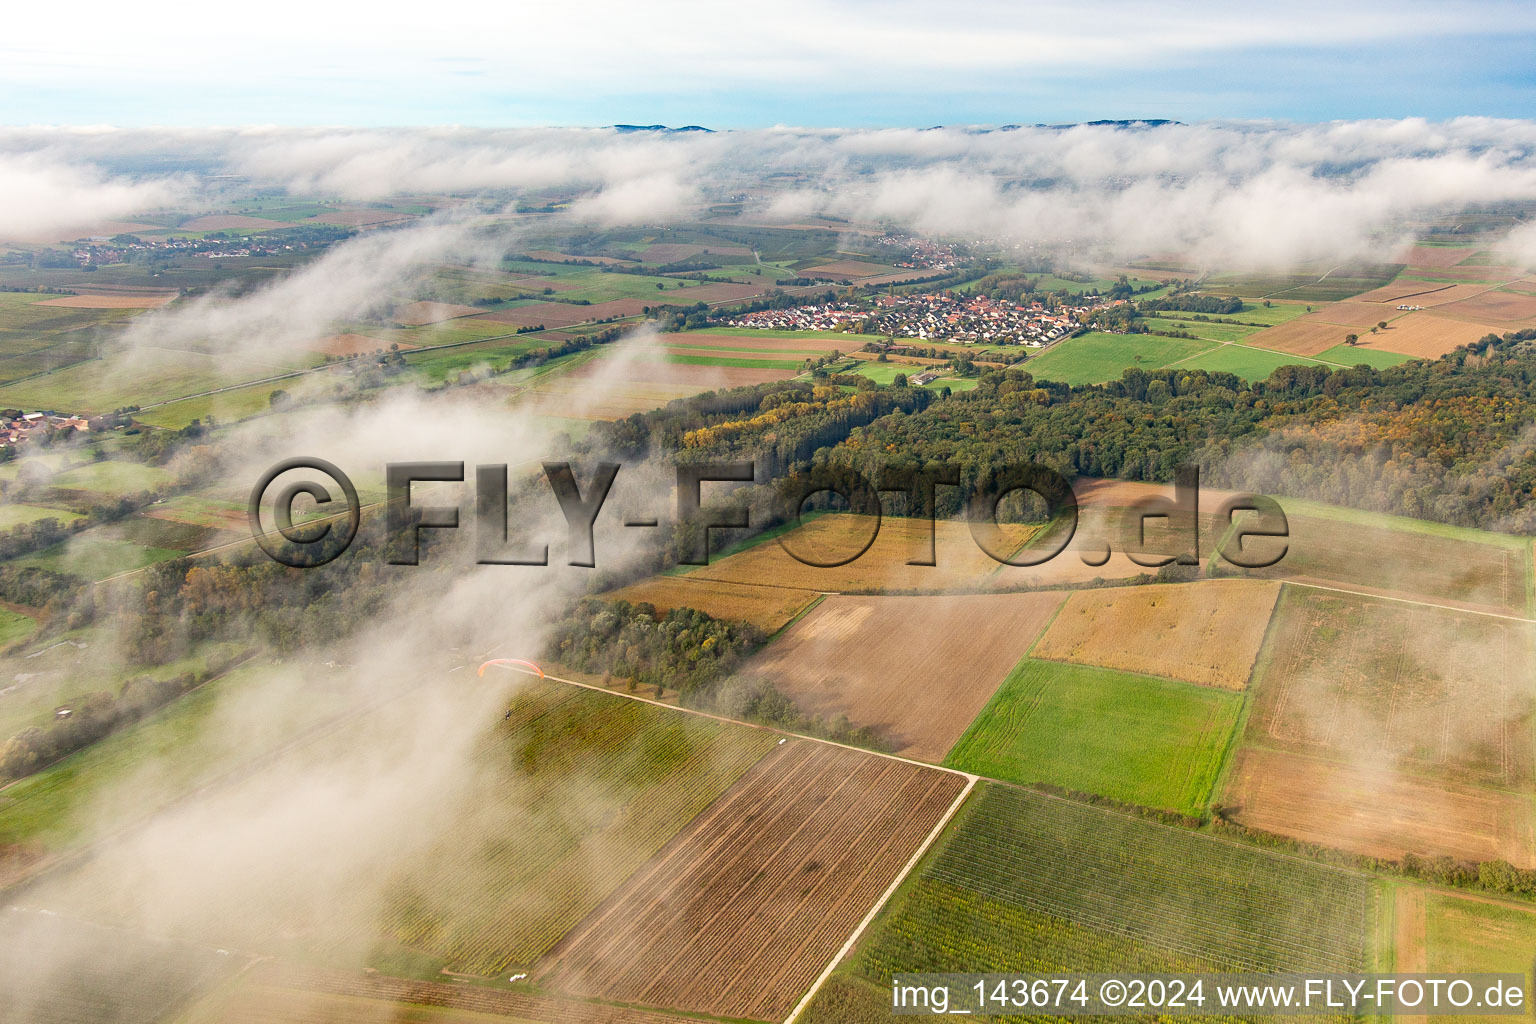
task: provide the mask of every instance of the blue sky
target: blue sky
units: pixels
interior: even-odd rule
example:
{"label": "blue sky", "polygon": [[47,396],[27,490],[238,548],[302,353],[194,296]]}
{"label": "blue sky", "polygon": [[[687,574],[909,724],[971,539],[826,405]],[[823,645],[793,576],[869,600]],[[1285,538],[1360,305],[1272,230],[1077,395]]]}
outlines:
{"label": "blue sky", "polygon": [[12,124],[232,125],[236,124],[481,125],[660,123],[749,128],[773,125],[860,126],[1058,122],[1109,117],[1318,121],[1368,117],[1530,116],[1536,103],[1536,3],[1235,3],[932,3],[784,0],[742,5],[675,0],[396,4],[272,3],[195,9],[161,0],[132,4],[88,0],[61,32],[56,8],[34,4],[11,13],[0,47],[0,120]]}

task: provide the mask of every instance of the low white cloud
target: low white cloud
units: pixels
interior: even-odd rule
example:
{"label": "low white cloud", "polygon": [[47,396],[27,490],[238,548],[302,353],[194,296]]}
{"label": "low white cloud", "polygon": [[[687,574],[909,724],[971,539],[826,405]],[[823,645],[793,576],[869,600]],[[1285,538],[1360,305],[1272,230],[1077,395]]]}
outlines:
{"label": "low white cloud", "polygon": [[38,152],[0,153],[0,238],[55,241],[62,237],[93,229],[102,222],[118,220],[129,215],[170,204],[186,195],[187,183],[181,178],[159,178],[143,181],[108,175],[92,165],[66,162]]}

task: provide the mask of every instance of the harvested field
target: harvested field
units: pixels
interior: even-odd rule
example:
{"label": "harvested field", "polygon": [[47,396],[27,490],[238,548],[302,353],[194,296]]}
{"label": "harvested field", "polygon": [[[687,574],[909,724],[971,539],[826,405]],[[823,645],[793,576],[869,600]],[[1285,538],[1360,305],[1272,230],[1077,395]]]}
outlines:
{"label": "harvested field", "polygon": [[[884,517],[877,522],[870,516],[836,513],[818,516],[778,538],[764,538],[741,551],[690,571],[688,576],[739,583],[764,583],[820,591],[896,591],[933,592],[981,587],[999,564],[977,545],[966,522],[945,519],[933,523],[935,565],[907,565],[908,560],[926,556],[929,521],[899,517]],[[873,542],[863,554],[842,566],[824,567],[806,564],[784,548],[824,563],[851,556],[865,544],[873,530],[878,530]],[[1033,526],[1010,527],[1009,537],[1020,545],[1037,531]]]}
{"label": "harvested field", "polygon": [[476,307],[435,302],[422,301],[404,305],[395,312],[394,321],[406,326],[420,326],[478,314],[483,311]]}
{"label": "harvested field", "polygon": [[1033,651],[1032,656],[1174,678],[1225,689],[1242,690],[1247,684],[1280,589],[1279,585],[1252,581],[1209,581],[1199,583],[1084,591],[1072,595]]}
{"label": "harvested field", "polygon": [[[1387,287],[1394,289],[1404,289],[1417,285],[1420,290],[1419,294],[1391,301],[1391,306],[1400,303],[1431,308],[1463,301],[1489,290],[1489,286],[1485,284],[1469,283],[1450,284],[1422,281],[1400,281]],[[1387,300],[1380,300],[1385,304],[1389,304]]]}
{"label": "harvested field", "polygon": [[1474,255],[1478,251],[1475,245],[1458,246],[1414,245],[1405,253],[1402,261],[1413,267],[1445,268],[1454,266]]}
{"label": "harvested field", "polygon": [[687,1018],[654,1011],[609,1006],[477,986],[401,979],[377,974],[361,974],[264,960],[242,976],[238,985],[207,1000],[188,1016],[186,1024],[339,1024],[389,1021],[404,1024],[464,1024],[507,1018],[544,1024],[682,1024]]}
{"label": "harvested field", "polygon": [[[1536,296],[1493,289],[1487,289],[1467,298],[1451,303],[1438,306],[1432,311],[1435,316],[1483,322],[1496,322],[1512,325],[1528,326],[1527,322],[1536,319]],[[1509,330],[1512,326],[1505,326],[1500,330]]]}
{"label": "harvested field", "polygon": [[588,997],[666,1007],[733,1018],[782,1020],[947,812],[965,786],[961,776],[827,745],[793,739],[777,747],[555,948],[536,972],[543,986]]}
{"label": "harvested field", "polygon": [[799,272],[801,276],[810,277],[822,274],[848,278],[863,278],[892,273],[894,268],[884,265],[848,259],[813,266]]}
{"label": "harvested field", "polygon": [[1389,322],[1403,314],[1385,304],[1355,299],[1330,304],[1317,312],[1298,318],[1304,322],[1319,322],[1359,328],[1369,328],[1384,320]]}
{"label": "harvested field", "polygon": [[[1377,303],[1390,305],[1401,303],[1427,306],[1446,299],[1439,298],[1440,294],[1450,289],[1463,287],[1444,283],[1422,281],[1400,280],[1356,296],[1350,301]],[[1448,301],[1455,301],[1454,297]]]}
{"label": "harvested field", "polygon": [[1521,867],[1536,867],[1536,842],[1529,796],[1418,779],[1410,775],[1334,763],[1286,751],[1250,748],[1240,751],[1222,800],[1235,820],[1250,827],[1367,856],[1397,860],[1409,853],[1419,856],[1444,855],[1467,861],[1502,859]]}
{"label": "harvested field", "polygon": [[1407,274],[1419,274],[1424,277],[1436,280],[1486,284],[1502,284],[1520,277],[1524,273],[1519,267],[1489,264],[1469,264],[1450,268],[1423,270],[1416,268],[1409,268]]}
{"label": "harvested field", "polygon": [[1485,534],[1388,517],[1281,501],[1290,527],[1286,553],[1278,563],[1266,569],[1240,570],[1221,562],[1219,570],[1222,575],[1291,580],[1363,590],[1386,595],[1417,597],[1430,602],[1470,608],[1524,613],[1527,606],[1530,554],[1523,540],[1495,534]]}
{"label": "harvested field", "polygon": [[797,622],[748,668],[753,674],[766,678],[807,713],[829,720],[844,714],[853,725],[873,728],[899,754],[921,760],[941,762],[1063,601],[1059,592],[971,596],[871,597],[831,596]]}
{"label": "harvested field", "polygon": [[1536,719],[1536,696],[1527,667],[1536,633],[1525,623],[1356,596],[1287,588],[1256,681],[1257,692],[1248,721],[1249,741],[1337,758],[1358,766],[1373,765],[1384,773],[1404,769],[1461,781],[1513,788],[1529,786],[1536,774],[1532,727]]}
{"label": "harvested field", "polygon": [[1342,343],[1345,335],[1352,332],[1339,325],[1313,320],[1307,315],[1273,327],[1257,331],[1246,339],[1246,344],[1299,356],[1314,356]]}
{"label": "harvested field", "polygon": [[529,250],[522,253],[527,259],[535,261],[543,261],[559,263],[571,263],[579,265],[582,261],[599,265],[633,265],[635,261],[602,256],[576,256],[552,250]]}
{"label": "harvested field", "polygon": [[[327,336],[308,345],[310,351],[336,356],[349,356],[388,348],[389,344],[379,339],[357,334],[348,333]],[[417,347],[409,344],[397,343],[400,350],[408,350]]]}
{"label": "harvested field", "polygon": [[677,607],[691,608],[719,618],[747,621],[771,636],[803,610],[817,595],[812,591],[782,587],[718,582],[686,576],[658,576],[602,595],[607,598],[654,605],[661,615]]}
{"label": "harvested field", "polygon": [[263,231],[289,227],[290,225],[282,221],[239,215],[212,215],[195,218],[179,224],[179,230],[202,232],[230,230],[246,230]]}
{"label": "harvested field", "polygon": [[1395,352],[1416,357],[1434,359],[1461,346],[1477,340],[1489,334],[1501,334],[1510,329],[1508,325],[1502,327],[1453,319],[1437,310],[1410,313],[1392,321],[1388,329],[1374,334],[1362,333],[1357,348]]}
{"label": "harvested field", "polygon": [[670,263],[713,255],[750,256],[752,251],[746,247],[726,242],[720,242],[706,245],[681,243],[654,243],[639,252],[639,256],[643,261],[651,263]]}
{"label": "harvested field", "polygon": [[96,309],[140,309],[157,308],[168,303],[177,297],[177,292],[172,291],[155,294],[99,293],[87,293],[60,297],[41,301],[36,305]]}
{"label": "harvested field", "polygon": [[858,336],[832,332],[798,332],[794,337],[786,338],[763,332],[764,337],[746,333],[718,333],[706,331],[690,331],[666,336],[670,342],[680,345],[727,349],[747,349],[766,353],[784,351],[795,353],[812,351],[821,352],[839,351],[849,353],[863,343]]}

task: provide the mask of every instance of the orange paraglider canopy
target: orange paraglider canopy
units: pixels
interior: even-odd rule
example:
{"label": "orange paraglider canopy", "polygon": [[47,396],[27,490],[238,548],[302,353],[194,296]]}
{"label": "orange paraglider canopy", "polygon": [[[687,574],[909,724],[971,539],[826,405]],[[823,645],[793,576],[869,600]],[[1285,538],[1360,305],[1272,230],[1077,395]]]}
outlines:
{"label": "orange paraglider canopy", "polygon": [[542,679],[545,678],[545,673],[538,665],[533,662],[522,659],[506,658],[486,661],[478,669],[477,676],[483,676],[487,668],[494,665],[510,665],[523,666]]}

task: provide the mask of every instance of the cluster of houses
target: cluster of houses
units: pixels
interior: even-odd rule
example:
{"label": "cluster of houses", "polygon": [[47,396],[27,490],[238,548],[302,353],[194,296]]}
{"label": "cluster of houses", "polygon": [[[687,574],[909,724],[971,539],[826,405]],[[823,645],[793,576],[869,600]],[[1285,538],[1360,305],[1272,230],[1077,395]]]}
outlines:
{"label": "cluster of houses", "polygon": [[157,254],[188,255],[212,259],[271,255],[316,247],[316,245],[302,240],[280,242],[265,237],[192,238],[182,237],[148,240],[129,235],[110,238],[94,238],[75,243],[70,255],[78,266],[101,266],[130,262],[135,255]]}
{"label": "cluster of houses", "polygon": [[904,234],[887,234],[876,240],[880,245],[908,250],[910,254],[905,260],[897,261],[893,265],[900,268],[951,270],[959,265],[959,257],[951,246]]}
{"label": "cluster of houses", "polygon": [[1421,305],[1399,304],[1394,308],[1399,311],[1418,311],[1424,309]]}
{"label": "cluster of houses", "polygon": [[0,410],[0,449],[25,442],[31,434],[40,430],[72,429],[83,432],[90,429],[88,420],[82,417],[48,412],[25,413],[19,410]]}
{"label": "cluster of houses", "polygon": [[929,294],[881,296],[870,305],[847,302],[803,306],[745,314],[727,321],[733,326],[783,330],[839,331],[850,333],[966,343],[1011,344],[1041,347],[1070,336],[1092,322],[1095,311],[1122,304],[1127,300],[1103,301],[1086,296],[1077,304],[1048,308],[1040,302],[1022,303],[942,292]]}

